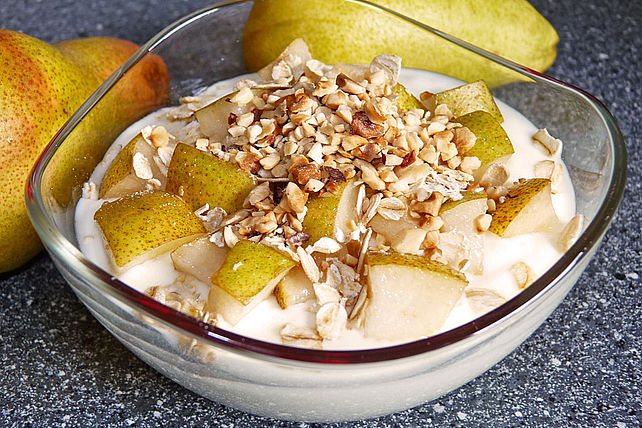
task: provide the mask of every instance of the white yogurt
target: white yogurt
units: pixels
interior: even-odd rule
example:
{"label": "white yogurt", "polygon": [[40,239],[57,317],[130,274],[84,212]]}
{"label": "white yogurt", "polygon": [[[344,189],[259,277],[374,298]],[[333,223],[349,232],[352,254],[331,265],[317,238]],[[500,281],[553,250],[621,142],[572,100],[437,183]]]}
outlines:
{"label": "white yogurt", "polygon": [[[543,275],[561,256],[554,243],[555,237],[553,233],[536,233],[521,235],[511,238],[501,238],[487,231],[482,235],[484,248],[483,275],[466,274],[470,288],[490,289],[509,300],[520,291],[509,269],[514,263],[522,261],[528,264],[537,276]],[[274,297],[269,297],[235,326],[222,322],[217,325],[223,328],[250,337],[281,344],[279,332],[284,323],[315,327],[315,318],[309,303],[294,305],[285,310],[281,309]],[[551,158],[532,143],[531,137],[538,129],[516,110],[496,99],[505,120],[502,125],[514,146],[515,152],[507,163],[510,173],[510,181],[534,176],[534,165],[541,160],[552,159],[561,164],[560,154]],[[105,200],[92,200],[83,198],[77,203],[75,223],[80,249],[86,257],[107,271],[113,271],[101,232],[92,216]],[[147,261],[118,275],[119,279],[141,292],[151,286],[172,284],[179,275],[174,269],[169,255],[165,254],[155,259]],[[100,183],[105,172],[119,151],[147,125],[165,126],[172,135],[179,135],[185,123],[180,121],[171,122],[166,117],[167,109],[162,109],[149,115],[132,125],[117,138],[91,176],[90,181]],[[417,94],[423,91],[439,92],[463,84],[451,77],[421,70],[402,69],[399,81],[411,91]],[[562,224],[567,223],[575,213],[575,198],[570,178],[565,168],[552,197],[555,210]],[[346,330],[340,339],[323,342],[324,349],[361,349],[394,345],[402,342],[377,340],[365,338],[360,330]],[[440,330],[445,331],[472,320],[478,316],[469,306],[463,295]],[[214,85],[203,92],[218,97],[230,93],[237,80],[252,76],[240,76]],[[207,285],[203,284],[202,291],[206,300]]]}

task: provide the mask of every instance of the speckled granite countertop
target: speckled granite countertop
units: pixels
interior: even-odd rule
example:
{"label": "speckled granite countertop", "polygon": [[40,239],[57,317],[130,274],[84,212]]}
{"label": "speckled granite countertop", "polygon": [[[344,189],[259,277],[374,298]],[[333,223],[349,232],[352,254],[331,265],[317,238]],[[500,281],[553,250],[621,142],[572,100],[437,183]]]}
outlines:
{"label": "speckled granite countertop", "polygon": [[[642,340],[641,243],[642,111],[642,3],[628,0],[588,1],[531,0],[534,6],[555,26],[561,38],[557,62],[547,73],[585,89],[600,98],[617,118],[627,141],[629,153],[629,179],[620,211],[594,259],[567,298],[553,314],[525,343],[485,374],[440,399],[403,412],[371,420],[335,426],[379,427],[398,426],[534,426],[639,426],[642,422]],[[213,403],[190,392],[155,372],[122,347],[82,306],[56,270],[48,256],[43,254],[22,270],[0,277],[0,425],[77,426],[113,425],[164,426],[186,425],[242,427],[259,426],[311,426],[260,418]],[[165,2],[157,0],[89,0],[85,2],[70,0],[27,0],[16,2],[0,1],[0,27],[19,30],[48,41],[87,36],[117,36],[141,43],[177,18],[211,2],[201,0]]]}

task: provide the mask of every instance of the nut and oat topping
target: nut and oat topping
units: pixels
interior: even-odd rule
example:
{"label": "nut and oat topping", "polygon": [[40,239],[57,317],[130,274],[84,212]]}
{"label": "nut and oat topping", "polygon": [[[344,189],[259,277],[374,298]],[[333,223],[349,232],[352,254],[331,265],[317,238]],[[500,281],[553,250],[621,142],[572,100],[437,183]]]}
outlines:
{"label": "nut and oat topping", "polygon": [[[166,178],[176,143],[181,142],[233,164],[253,177],[254,186],[231,212],[205,204],[193,212],[208,231],[207,244],[225,252],[246,240],[272,247],[288,255],[309,286],[308,310],[315,314],[315,328],[285,324],[279,332],[283,344],[323,349],[323,341],[338,339],[345,329],[361,328],[374,301],[367,288],[370,251],[407,253],[442,262],[461,272],[479,274],[481,268],[473,253],[481,247],[477,239],[491,227],[492,214],[507,196],[509,172],[504,164],[491,163],[482,171],[480,158],[468,155],[478,141],[472,130],[455,121],[453,111],[445,104],[434,105],[431,109],[402,107],[396,87],[402,60],[394,55],[377,55],[369,66],[344,65],[329,66],[311,58],[306,48],[299,46],[287,51],[258,73],[264,82],[247,79],[238,80],[235,92],[217,100],[207,90],[201,95],[181,98],[181,106],[166,113],[169,121],[181,121],[186,125],[173,136],[162,126],[147,126],[140,131],[145,141],[154,148],[154,157],[134,152],[132,162],[134,176],[146,181],[147,188],[163,188],[157,170]],[[348,188],[354,189],[353,213],[343,224],[335,226],[333,236],[318,237],[305,222],[317,216],[307,214],[312,201],[339,196]],[[466,220],[474,239],[447,232],[443,211],[471,193],[485,190],[483,209]],[[490,290],[466,290],[466,295],[475,311],[496,306],[506,299]],[[175,297],[176,291],[155,287],[147,292],[178,310],[194,312],[200,302],[186,304]],[[547,159],[535,165],[534,174],[557,182],[563,170],[561,164]],[[216,118],[217,133],[207,130],[199,114],[219,102],[226,102],[223,116]],[[531,269],[523,261],[510,267],[520,289],[535,279]],[[581,221],[574,219],[565,229],[558,244],[562,248],[570,246],[581,230]],[[552,155],[562,144],[542,129],[532,138]],[[95,197],[96,187],[87,183],[82,192],[86,198]],[[186,196],[188,184],[179,183],[178,196]]]}

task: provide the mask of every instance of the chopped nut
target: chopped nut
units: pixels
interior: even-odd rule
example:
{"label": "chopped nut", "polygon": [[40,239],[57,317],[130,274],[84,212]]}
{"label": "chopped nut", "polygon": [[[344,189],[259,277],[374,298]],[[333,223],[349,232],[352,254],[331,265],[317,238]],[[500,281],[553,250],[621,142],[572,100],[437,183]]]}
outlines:
{"label": "chopped nut", "polygon": [[324,170],[327,172],[331,179],[335,181],[336,182],[345,182],[346,178],[342,172],[338,169],[332,167],[326,166],[324,166]]}
{"label": "chopped nut", "polygon": [[461,170],[469,174],[471,174],[478,169],[481,165],[481,161],[477,157],[471,156],[467,156],[462,159],[460,166],[459,164],[460,171]]}
{"label": "chopped nut", "polygon": [[562,252],[566,252],[575,242],[581,233],[583,228],[584,216],[580,214],[576,214],[563,229],[558,239],[557,244],[558,249]]}
{"label": "chopped nut", "polygon": [[332,254],[338,252],[343,246],[333,239],[328,237],[322,237],[315,242],[311,247],[308,247],[308,251],[311,253],[314,252],[318,252],[328,254]]}
{"label": "chopped nut", "polygon": [[359,112],[354,113],[351,124],[354,132],[359,135],[365,138],[372,138],[384,135],[385,128],[380,124],[372,122],[368,117],[368,115],[364,112],[359,111]]}
{"label": "chopped nut", "polygon": [[444,200],[444,196],[438,192],[433,192],[431,196],[425,201],[420,202],[416,201],[411,204],[412,211],[423,214],[428,214],[432,216],[438,216],[442,205]]}
{"label": "chopped nut", "polygon": [[153,127],[149,136],[149,140],[154,147],[158,149],[158,148],[167,146],[169,142],[170,136],[166,128],[162,126]]}
{"label": "chopped nut", "polygon": [[480,233],[487,231],[490,226],[492,220],[492,216],[488,214],[484,214],[479,216],[474,219],[474,223],[477,231]]}
{"label": "chopped nut", "polygon": [[254,205],[259,202],[270,196],[270,191],[269,182],[264,182],[252,189],[252,190],[248,196],[248,200],[250,205]]}
{"label": "chopped nut", "polygon": [[308,198],[307,194],[299,188],[299,186],[292,182],[289,182],[285,188],[284,197],[281,202],[281,205],[285,201],[290,210],[295,213],[299,213],[303,212],[306,203]]}
{"label": "chopped nut", "polygon": [[534,143],[539,143],[546,151],[548,155],[553,156],[558,152],[562,145],[562,141],[551,136],[548,132],[546,128],[538,130],[532,137]]}
{"label": "chopped nut", "polygon": [[290,167],[290,171],[296,181],[300,184],[305,186],[311,180],[321,180],[321,172],[319,168],[316,164],[312,163],[303,164],[299,163],[300,164]]}
{"label": "chopped nut", "polygon": [[230,102],[234,103],[238,105],[244,105],[250,103],[254,97],[253,93],[249,87],[244,87],[238,91],[234,96],[230,98]]}
{"label": "chopped nut", "polygon": [[304,190],[309,193],[314,193],[318,192],[324,187],[324,183],[322,181],[315,179],[310,179],[305,185]]}
{"label": "chopped nut", "polygon": [[380,145],[373,143],[368,143],[355,149],[351,152],[354,156],[367,162],[372,162],[375,158],[379,157],[380,151]]}
{"label": "chopped nut", "polygon": [[341,142],[341,145],[344,150],[349,151],[368,143],[368,140],[362,136],[358,135],[350,135],[343,138]]}
{"label": "chopped nut", "polygon": [[379,178],[378,173],[373,165],[360,159],[354,159],[353,163],[357,167],[362,171],[362,178],[364,182],[374,190],[382,190],[386,188],[385,182]]}
{"label": "chopped nut", "polygon": [[280,161],[280,157],[278,153],[273,153],[261,159],[259,162],[264,169],[266,170],[270,170],[274,168]]}
{"label": "chopped nut", "polygon": [[254,153],[242,152],[238,152],[235,157],[235,159],[239,166],[243,171],[256,173],[259,170],[261,166],[259,162],[260,159],[258,155]]}
{"label": "chopped nut", "polygon": [[508,180],[509,174],[507,169],[504,164],[498,163],[494,163],[489,165],[479,180],[479,184],[485,188],[501,186]]}
{"label": "chopped nut", "polygon": [[463,154],[467,152],[472,149],[475,144],[477,137],[471,132],[469,128],[465,127],[454,128],[454,137],[453,141],[456,146],[458,150],[459,154]]}
{"label": "chopped nut", "polygon": [[532,270],[526,263],[522,262],[518,262],[511,266],[510,270],[514,277],[520,289],[523,289],[530,285],[536,278],[535,274]]}
{"label": "chopped nut", "polygon": [[348,100],[346,93],[342,91],[338,91],[328,95],[325,101],[325,105],[333,109],[338,109],[342,105],[346,105]]}
{"label": "chopped nut", "polygon": [[336,78],[336,84],[345,92],[351,94],[361,94],[366,92],[365,86],[363,87],[346,75],[341,72]]}

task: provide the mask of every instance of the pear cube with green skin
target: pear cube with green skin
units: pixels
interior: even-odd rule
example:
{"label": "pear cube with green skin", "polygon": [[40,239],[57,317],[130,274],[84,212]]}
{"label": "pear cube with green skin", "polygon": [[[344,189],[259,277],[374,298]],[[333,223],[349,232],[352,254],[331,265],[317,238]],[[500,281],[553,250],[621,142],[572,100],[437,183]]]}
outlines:
{"label": "pear cube with green skin", "polygon": [[487,192],[464,191],[462,199],[456,201],[450,200],[442,205],[439,215],[444,223],[441,229],[438,247],[442,253],[442,257],[446,260],[448,265],[456,269],[463,269],[467,272],[474,274],[483,274],[483,238],[477,231],[475,219],[487,212]]}
{"label": "pear cube with green skin", "polygon": [[435,95],[434,100],[435,105],[445,104],[449,107],[455,119],[476,111],[484,111],[490,114],[497,122],[502,123],[504,119],[499,109],[489,88],[483,80],[470,83],[451,89],[441,92]]}
{"label": "pear cube with green skin", "polygon": [[211,286],[206,305],[206,309],[209,313],[222,315],[224,319],[232,325],[236,324],[262,301],[266,299],[289,270],[295,266],[295,262],[288,256],[274,248],[247,240],[240,240],[229,252],[218,271],[211,276]]}
{"label": "pear cube with green skin", "polygon": [[551,180],[543,178],[531,178],[511,188],[503,202],[498,203],[488,230],[502,237],[507,238],[522,234],[537,232],[549,232],[559,225],[559,221],[553,206],[551,196]]}
{"label": "pear cube with green skin", "polygon": [[327,192],[322,195],[315,195],[310,197],[306,204],[307,212],[302,223],[304,232],[308,233],[310,237],[307,244],[312,244],[322,237],[330,237],[343,243],[351,232],[350,224],[357,221],[356,205],[358,194],[358,186],[354,185],[354,181],[341,183],[338,191],[334,194]]}
{"label": "pear cube with green skin", "polygon": [[441,229],[442,232],[448,232],[454,230],[469,234],[477,234],[475,219],[487,212],[487,195],[485,191],[466,191],[462,193],[462,198],[458,200],[448,200],[441,206],[439,215],[444,223]]}
{"label": "pear cube with green skin", "polygon": [[218,207],[222,208],[228,213],[233,213],[242,208],[244,200],[255,186],[255,182],[252,175],[240,169],[236,164],[222,160],[217,157],[188,145],[179,143],[176,147],[168,168],[167,177],[167,191],[180,196],[195,210],[209,203],[209,208]]}
{"label": "pear cube with green skin", "polygon": [[220,247],[210,241],[209,236],[201,236],[175,249],[170,255],[173,263],[176,270],[193,276],[202,282],[209,285],[211,276],[219,269],[223,262],[229,251],[226,246]]}
{"label": "pear cube with green skin", "polygon": [[150,166],[152,178],[159,180],[161,189],[165,187],[166,178],[159,168],[154,160],[154,156],[156,152],[155,148],[150,144],[139,134],[130,141],[118,154],[114,159],[105,174],[101,183],[99,194],[99,198],[117,198],[146,190],[147,180],[139,177],[134,170],[134,156],[138,153],[143,156]]}
{"label": "pear cube with green skin", "polygon": [[291,70],[293,76],[302,74],[306,63],[312,59],[308,46],[302,38],[296,38],[269,64],[257,71],[257,74],[265,81],[271,81],[275,80],[273,74],[273,68],[283,60],[287,60],[290,58],[297,58],[298,69]]}
{"label": "pear cube with green skin", "polygon": [[[238,105],[230,100],[240,91],[236,91],[220,98],[195,112],[194,114],[199,123],[200,129],[211,141],[224,144],[228,137],[229,119],[232,114],[239,117],[255,108],[254,104],[250,102],[242,105]],[[251,89],[252,95],[260,97],[266,91],[255,88]]]}
{"label": "pear cube with green skin", "polygon": [[421,248],[421,246],[427,234],[427,230],[420,228],[418,219],[412,218],[406,213],[398,220],[390,220],[385,218],[379,214],[375,215],[369,224],[373,231],[384,236],[394,251],[401,253],[417,254]]}
{"label": "pear cube with green skin", "polygon": [[514,153],[514,148],[509,138],[500,123],[490,114],[484,111],[476,111],[454,119],[454,121],[460,123],[467,128],[477,137],[474,146],[464,155],[477,157],[481,162],[481,167],[475,173],[475,175],[482,173],[490,163],[502,161]]}
{"label": "pear cube with green skin", "polygon": [[315,297],[314,289],[312,283],[300,266],[297,266],[289,271],[278,284],[274,290],[274,294],[279,305],[283,310],[290,306],[307,301]]}
{"label": "pear cube with green skin", "polygon": [[396,104],[399,110],[405,111],[413,109],[421,109],[425,110],[426,106],[417,98],[411,93],[402,85],[402,84],[398,83],[392,88],[393,94],[397,95]]}
{"label": "pear cube with green skin", "polygon": [[100,227],[113,259],[116,266],[125,269],[162,254],[168,252],[192,239],[197,235],[206,233],[205,227],[187,204],[179,197],[163,191],[151,191],[127,196],[112,202],[106,202],[96,211],[94,218]]}
{"label": "pear cube with green skin", "polygon": [[443,324],[468,284],[463,274],[443,264],[423,256],[411,255],[370,253],[367,258],[368,272],[367,282],[369,299],[364,313],[364,333],[366,337],[399,341],[418,339],[435,333]]}

